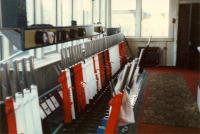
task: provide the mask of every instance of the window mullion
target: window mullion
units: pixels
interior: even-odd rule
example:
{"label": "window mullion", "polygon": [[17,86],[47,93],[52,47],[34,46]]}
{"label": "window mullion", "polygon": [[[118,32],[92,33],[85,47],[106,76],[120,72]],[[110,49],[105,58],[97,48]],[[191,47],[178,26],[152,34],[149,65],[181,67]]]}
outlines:
{"label": "window mullion", "polygon": [[3,48],[2,50],[3,46],[2,38],[3,40],[3,38],[0,34],[0,61],[3,60]]}
{"label": "window mullion", "polygon": [[142,21],[141,23],[142,17],[142,0],[136,0],[136,23],[135,34],[136,36],[141,37],[141,27]]}
{"label": "window mullion", "polygon": [[107,7],[107,0],[105,2],[105,26],[106,28],[108,23],[107,20],[108,20],[107,17],[107,10],[108,12]]}
{"label": "window mullion", "polygon": [[3,43],[3,47],[2,51],[3,49],[3,55],[2,53],[3,57],[2,55],[3,59],[9,58],[8,57],[10,56],[9,45],[9,41],[8,40],[5,36],[1,39],[3,39],[2,43],[3,41],[2,45]]}
{"label": "window mullion", "polygon": [[136,10],[112,10],[112,14],[131,14],[129,13],[135,14],[136,12]]}
{"label": "window mullion", "polygon": [[111,13],[112,9],[110,8],[112,8],[111,4],[111,0],[108,0],[107,9],[108,15],[107,13],[108,17],[107,15],[108,18],[107,23],[108,21],[107,26],[107,27],[111,27],[112,21],[111,23],[112,18],[111,20],[112,16],[112,11]]}
{"label": "window mullion", "polygon": [[97,21],[101,22],[101,0],[99,0],[99,20]]}

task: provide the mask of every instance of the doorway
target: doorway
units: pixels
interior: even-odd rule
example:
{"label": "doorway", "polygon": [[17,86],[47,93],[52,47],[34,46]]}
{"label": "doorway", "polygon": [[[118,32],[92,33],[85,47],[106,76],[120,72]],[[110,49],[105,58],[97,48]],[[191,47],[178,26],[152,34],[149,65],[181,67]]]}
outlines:
{"label": "doorway", "polygon": [[190,3],[186,4],[180,4],[179,7],[179,16],[178,33],[178,37],[177,56],[177,67],[186,68],[194,70],[200,70],[200,54],[197,49],[198,46],[200,46],[200,3]]}

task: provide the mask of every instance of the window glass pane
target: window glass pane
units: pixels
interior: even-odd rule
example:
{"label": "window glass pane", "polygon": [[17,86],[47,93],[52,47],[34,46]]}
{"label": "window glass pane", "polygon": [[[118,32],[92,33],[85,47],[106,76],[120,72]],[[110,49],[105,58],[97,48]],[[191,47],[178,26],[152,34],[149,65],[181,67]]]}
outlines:
{"label": "window glass pane", "polygon": [[94,17],[93,15],[94,19],[94,23],[95,23],[99,22],[99,0],[94,0]]}
{"label": "window glass pane", "polygon": [[111,3],[112,7],[112,10],[136,10],[136,0],[112,0],[112,5]]}
{"label": "window glass pane", "polygon": [[50,24],[56,26],[56,0],[42,0],[42,23],[46,24]]}
{"label": "window glass pane", "polygon": [[111,6],[112,8],[112,23],[112,27],[121,27],[121,31],[127,36],[135,36],[135,28],[136,22],[135,18],[136,8],[136,0],[112,0]]}
{"label": "window glass pane", "polygon": [[71,19],[72,15],[71,16],[72,12],[72,0],[62,0],[62,25],[65,26],[70,26],[71,24],[71,23],[72,17]]}
{"label": "window glass pane", "polygon": [[74,16],[73,15],[73,20],[76,20],[77,21],[77,25],[83,25],[83,0],[74,0],[73,14]]}
{"label": "window glass pane", "polygon": [[124,33],[124,35],[129,36],[134,36],[135,34],[135,14],[133,13],[122,14],[124,13],[120,14],[112,14],[112,27],[119,27],[120,25],[122,33]]}
{"label": "window glass pane", "polygon": [[3,60],[3,38],[0,34],[0,61]]}
{"label": "window glass pane", "polygon": [[42,22],[42,0],[35,0],[35,5],[36,3],[35,8],[35,13],[36,17],[35,20],[36,24],[41,24]]}
{"label": "window glass pane", "polygon": [[32,0],[27,0],[26,3],[26,8],[27,18],[27,22],[28,24],[27,25],[29,26],[33,24],[34,24],[34,8],[33,4],[34,6],[34,1]]}
{"label": "window glass pane", "polygon": [[2,60],[6,59],[7,58],[11,55],[10,50],[11,52],[10,47],[9,41],[7,37],[0,33],[1,34],[1,38],[2,48],[1,47],[2,51]]}
{"label": "window glass pane", "polygon": [[149,35],[156,36],[168,36],[168,32],[169,16],[169,0],[156,0],[156,2],[153,0],[143,0],[142,3],[142,10],[143,8],[142,15],[142,36],[151,36]]}
{"label": "window glass pane", "polygon": [[[45,24],[50,24],[56,26],[56,21],[57,17],[56,16],[56,0],[42,0],[42,23]],[[45,47],[43,48],[44,52],[44,53],[48,53],[49,52],[54,51],[56,50],[56,46],[55,45],[53,46]]]}
{"label": "window glass pane", "polygon": [[62,2],[61,4],[62,0],[54,0],[57,1],[57,12],[56,16],[57,22],[56,26],[62,26]]}
{"label": "window glass pane", "polygon": [[84,24],[92,24],[92,1],[90,0],[84,0]]}
{"label": "window glass pane", "polygon": [[106,2],[105,4],[106,0],[101,0],[101,23],[104,27],[105,25],[105,18],[106,8],[105,6]]}

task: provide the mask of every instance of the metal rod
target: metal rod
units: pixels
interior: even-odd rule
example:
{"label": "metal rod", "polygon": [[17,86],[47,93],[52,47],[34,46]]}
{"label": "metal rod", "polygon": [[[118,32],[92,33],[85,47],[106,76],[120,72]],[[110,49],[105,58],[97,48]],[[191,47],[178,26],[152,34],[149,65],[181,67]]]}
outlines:
{"label": "metal rod", "polygon": [[10,80],[10,76],[9,67],[8,63],[4,63],[6,64],[3,64],[4,74],[4,76],[6,84],[6,89],[5,90],[7,91],[3,92],[4,96],[4,98],[7,96],[12,96],[12,92]]}
{"label": "metal rod", "polygon": [[34,60],[33,56],[32,56],[28,58],[29,62],[30,71],[31,77],[31,83],[33,84],[37,84],[35,82],[34,69]]}
{"label": "metal rod", "polygon": [[21,92],[22,90],[20,83],[19,74],[19,68],[18,64],[19,66],[19,61],[14,61],[13,64],[13,77],[15,81],[15,85],[16,89],[17,92]]}
{"label": "metal rod", "polygon": [[38,98],[41,98],[47,95],[55,90],[56,90],[60,89],[61,85],[59,84],[57,85],[43,94]]}
{"label": "metal rod", "polygon": [[66,67],[69,67],[70,61],[70,59],[69,48],[65,48],[65,52],[66,62]]}
{"label": "metal rod", "polygon": [[64,49],[61,49],[60,54],[61,52],[61,64],[62,68],[64,68],[66,64],[65,61],[66,63],[65,58]]}
{"label": "metal rod", "polygon": [[25,88],[28,88],[28,82],[27,77],[27,73],[26,60],[24,57],[21,61],[22,65],[22,70],[23,78],[22,76],[23,80],[23,81]]}

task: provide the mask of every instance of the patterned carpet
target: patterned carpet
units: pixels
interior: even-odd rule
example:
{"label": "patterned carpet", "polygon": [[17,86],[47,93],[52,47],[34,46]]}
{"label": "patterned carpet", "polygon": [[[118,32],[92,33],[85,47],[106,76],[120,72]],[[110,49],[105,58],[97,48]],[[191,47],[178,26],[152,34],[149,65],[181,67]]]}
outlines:
{"label": "patterned carpet", "polygon": [[196,101],[192,95],[186,82],[181,75],[173,74],[150,74],[151,76],[149,80],[148,81],[148,86],[150,86],[149,95],[147,99],[147,104],[145,104],[144,114],[144,118],[143,119],[144,123],[157,124],[168,125],[184,127],[200,128],[200,114],[197,107]]}

